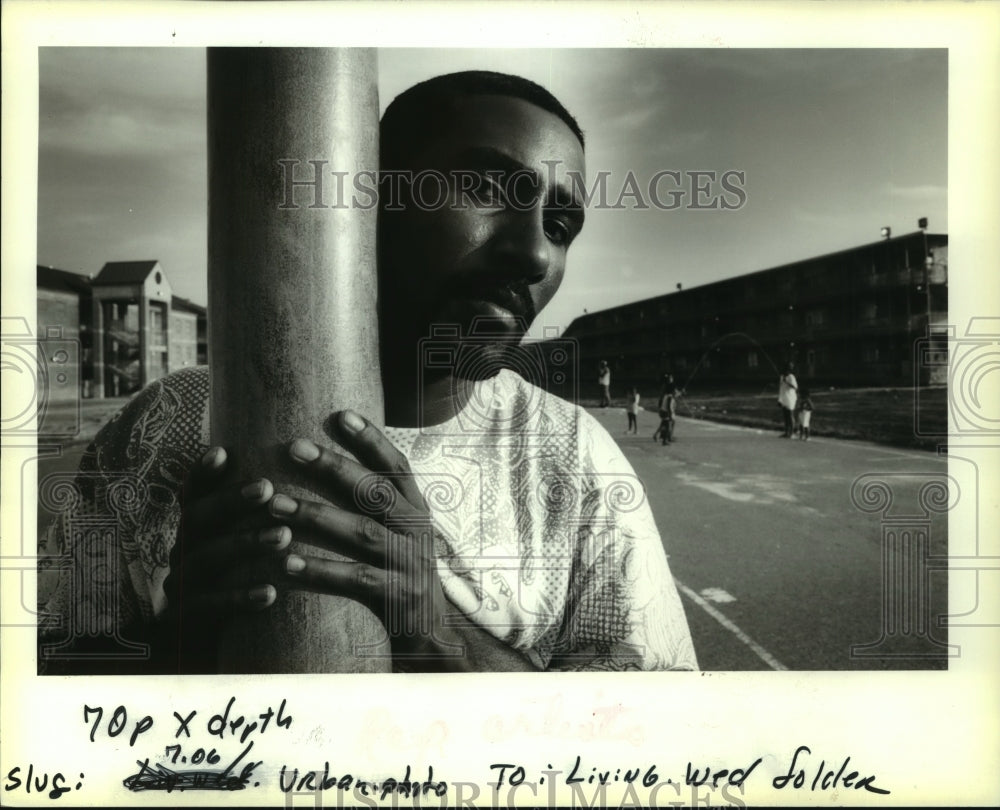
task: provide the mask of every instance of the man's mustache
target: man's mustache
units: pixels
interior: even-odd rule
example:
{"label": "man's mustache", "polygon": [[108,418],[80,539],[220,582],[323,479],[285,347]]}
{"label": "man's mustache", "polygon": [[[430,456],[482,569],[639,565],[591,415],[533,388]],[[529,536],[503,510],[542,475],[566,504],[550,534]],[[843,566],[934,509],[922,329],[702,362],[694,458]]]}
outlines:
{"label": "man's mustache", "polygon": [[475,279],[460,285],[454,289],[449,297],[468,300],[483,300],[491,302],[509,311],[515,316],[524,320],[528,326],[534,319],[536,314],[528,283],[519,279],[495,279],[489,280]]}

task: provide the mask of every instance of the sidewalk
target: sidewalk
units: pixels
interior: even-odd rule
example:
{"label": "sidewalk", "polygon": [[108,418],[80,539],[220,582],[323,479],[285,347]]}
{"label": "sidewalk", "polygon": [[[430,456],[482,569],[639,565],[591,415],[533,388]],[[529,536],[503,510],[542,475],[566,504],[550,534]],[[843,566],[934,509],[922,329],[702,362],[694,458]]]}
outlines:
{"label": "sidewalk", "polygon": [[101,428],[110,418],[127,404],[129,397],[88,399],[72,402],[51,402],[46,404],[44,414],[39,414],[40,432],[42,436],[58,441],[67,446],[89,443]]}

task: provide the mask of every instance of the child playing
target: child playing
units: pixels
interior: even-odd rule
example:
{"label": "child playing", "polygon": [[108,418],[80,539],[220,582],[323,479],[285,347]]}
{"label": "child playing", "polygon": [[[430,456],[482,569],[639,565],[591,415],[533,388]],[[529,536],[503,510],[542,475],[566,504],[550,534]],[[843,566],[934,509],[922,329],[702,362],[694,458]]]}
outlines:
{"label": "child playing", "polygon": [[671,375],[667,375],[664,380],[663,387],[658,406],[660,424],[653,436],[654,442],[659,438],[664,446],[673,441],[677,391]]}
{"label": "child playing", "polygon": [[799,438],[803,440],[809,440],[810,430],[811,414],[813,410],[810,394],[807,388],[803,387],[799,391],[799,397],[797,405],[797,422],[799,430]]}
{"label": "child playing", "polygon": [[629,391],[626,409],[628,420],[628,427],[626,431],[626,435],[629,433],[637,434],[637,416],[639,407],[640,395],[636,387],[633,386]]}

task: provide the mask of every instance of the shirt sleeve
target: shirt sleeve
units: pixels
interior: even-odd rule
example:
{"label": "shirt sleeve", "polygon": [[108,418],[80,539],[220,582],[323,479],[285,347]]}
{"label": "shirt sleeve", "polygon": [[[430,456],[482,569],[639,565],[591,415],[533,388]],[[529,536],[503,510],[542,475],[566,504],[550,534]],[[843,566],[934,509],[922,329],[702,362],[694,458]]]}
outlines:
{"label": "shirt sleeve", "polygon": [[76,473],[39,481],[39,498],[55,515],[40,539],[39,631],[38,669],[40,673],[145,672],[153,665],[157,617],[166,609],[163,583],[169,571],[169,555],[180,519],[179,494],[184,476],[207,438],[202,411],[207,400],[207,371],[193,368],[147,386],[102,428],[86,450]]}
{"label": "shirt sleeve", "polygon": [[685,615],[643,486],[615,443],[589,415],[581,421],[582,500],[576,549],[560,642],[552,652],[549,669],[572,670],[697,670],[697,661]]}
{"label": "shirt sleeve", "polygon": [[123,496],[128,486],[107,476],[98,466],[99,448],[113,431],[106,429],[86,450],[76,474],[40,481],[40,500],[57,509],[55,516],[40,537],[38,638],[39,642],[38,669],[40,674],[71,674],[81,671],[92,671],[102,662],[111,666],[117,653],[143,655],[149,650],[143,641],[129,642],[144,615],[143,605],[127,574],[128,564],[125,550],[133,543],[127,526],[116,521],[108,500]]}

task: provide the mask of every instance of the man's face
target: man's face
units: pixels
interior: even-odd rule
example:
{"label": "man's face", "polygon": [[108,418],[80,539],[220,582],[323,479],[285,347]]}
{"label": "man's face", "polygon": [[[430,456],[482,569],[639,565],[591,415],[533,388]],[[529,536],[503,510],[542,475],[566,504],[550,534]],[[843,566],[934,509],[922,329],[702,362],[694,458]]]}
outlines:
{"label": "man's face", "polygon": [[[416,178],[421,170],[431,170],[415,188],[404,212],[383,212],[381,243],[382,291],[392,315],[427,337],[432,325],[458,325],[466,336],[474,327],[502,335],[501,340],[519,340],[526,327],[553,297],[563,278],[568,248],[584,223],[578,189],[584,180],[584,153],[579,141],[562,119],[524,100],[502,96],[485,95],[464,98],[442,135],[409,161]],[[392,339],[394,323],[383,330],[384,339]]]}

